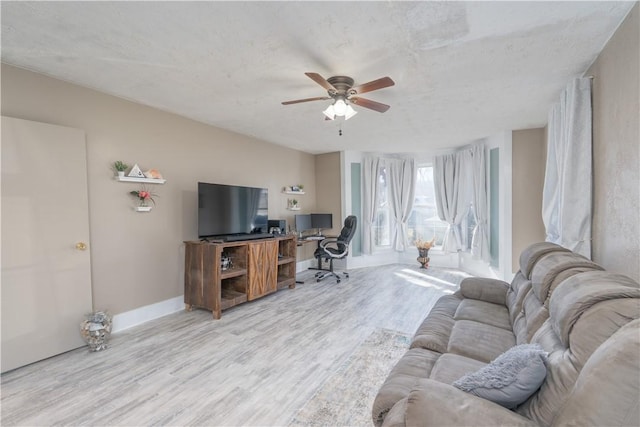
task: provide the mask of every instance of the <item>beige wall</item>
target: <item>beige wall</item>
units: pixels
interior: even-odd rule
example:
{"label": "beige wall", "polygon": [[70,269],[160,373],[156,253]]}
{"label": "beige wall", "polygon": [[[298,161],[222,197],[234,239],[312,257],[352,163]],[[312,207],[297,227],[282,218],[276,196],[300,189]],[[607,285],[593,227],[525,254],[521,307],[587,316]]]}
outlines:
{"label": "beige wall", "polygon": [[593,157],[594,209],[592,225],[593,247],[593,260],[607,269],[625,274],[640,282],[640,114],[639,101],[640,97],[639,76],[640,29],[639,8],[637,3],[624,22],[606,46],[587,73],[593,76]]}
{"label": "beige wall", "polygon": [[512,166],[513,170],[512,179],[512,256],[513,271],[519,271],[519,255],[526,247],[533,243],[545,240],[545,230],[542,218],[542,195],[546,160],[545,153],[545,131],[542,127],[538,129],[519,130],[512,133]]}
{"label": "beige wall", "polygon": [[327,213],[332,213],[333,219],[333,230],[326,232],[335,235],[339,234],[342,227],[342,219],[341,215],[342,209],[342,196],[341,167],[340,152],[334,152],[325,154],[317,155],[315,159],[316,181],[316,200],[318,212]]}
{"label": "beige wall", "polygon": [[[327,235],[338,235],[341,229],[341,185],[340,152],[315,155],[315,175],[316,189],[315,204],[302,205],[302,213],[331,213],[333,216],[333,229],[323,231]],[[299,248],[298,253],[299,260],[312,259],[317,245],[312,243],[308,243]],[[300,198],[305,198],[306,194]]]}
{"label": "beige wall", "polygon": [[[312,207],[315,202],[315,167],[314,156],[220,129],[64,82],[2,64],[2,115],[77,128],[86,131],[92,268],[94,309],[106,309],[115,314],[175,297],[183,294],[183,241],[197,238],[197,181],[265,187],[269,188],[269,217],[286,219],[290,225],[294,215],[286,209],[287,196],[280,191],[285,186],[303,183],[305,187],[305,199]],[[127,192],[139,188],[138,184],[115,182],[110,166],[114,160],[122,160],[130,164],[138,163],[144,170],[153,167],[159,169],[168,182],[164,185],[156,185],[151,189],[158,194],[156,208],[150,213],[136,213],[132,209],[136,202]],[[44,179],[60,167],[74,167],[70,165],[52,164],[50,169],[34,171]]]}

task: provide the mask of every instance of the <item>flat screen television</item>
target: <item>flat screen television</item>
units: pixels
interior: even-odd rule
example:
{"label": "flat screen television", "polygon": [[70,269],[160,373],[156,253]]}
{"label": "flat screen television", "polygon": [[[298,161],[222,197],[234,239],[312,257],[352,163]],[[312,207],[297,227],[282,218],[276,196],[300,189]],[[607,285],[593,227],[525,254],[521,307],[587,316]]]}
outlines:
{"label": "flat screen television", "polygon": [[268,189],[259,188],[198,182],[198,234],[199,238],[249,234],[268,233]]}

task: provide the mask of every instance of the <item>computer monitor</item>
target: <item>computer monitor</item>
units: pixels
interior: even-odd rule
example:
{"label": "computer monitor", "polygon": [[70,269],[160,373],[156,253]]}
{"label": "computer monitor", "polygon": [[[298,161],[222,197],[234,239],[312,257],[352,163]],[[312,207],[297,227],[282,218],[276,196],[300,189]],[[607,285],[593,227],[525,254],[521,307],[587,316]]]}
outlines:
{"label": "computer monitor", "polygon": [[311,228],[318,230],[318,234],[320,235],[322,229],[333,229],[332,220],[332,213],[310,213],[311,221]]}
{"label": "computer monitor", "polygon": [[313,229],[311,219],[311,215],[309,214],[296,214],[295,217],[295,228],[298,233],[301,233],[305,231]]}

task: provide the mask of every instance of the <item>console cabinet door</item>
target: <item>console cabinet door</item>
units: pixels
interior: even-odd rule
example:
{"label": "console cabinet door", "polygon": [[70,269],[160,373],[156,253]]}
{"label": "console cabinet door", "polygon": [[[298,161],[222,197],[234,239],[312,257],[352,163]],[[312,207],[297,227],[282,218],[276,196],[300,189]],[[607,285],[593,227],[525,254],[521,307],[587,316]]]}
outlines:
{"label": "console cabinet door", "polygon": [[248,280],[248,291],[247,300],[253,300],[260,297],[277,290],[277,273],[278,247],[276,241],[249,243],[248,246],[249,257]]}
{"label": "console cabinet door", "polygon": [[265,245],[265,262],[264,266],[265,278],[265,294],[277,291],[278,258],[278,241],[269,241],[264,243]]}

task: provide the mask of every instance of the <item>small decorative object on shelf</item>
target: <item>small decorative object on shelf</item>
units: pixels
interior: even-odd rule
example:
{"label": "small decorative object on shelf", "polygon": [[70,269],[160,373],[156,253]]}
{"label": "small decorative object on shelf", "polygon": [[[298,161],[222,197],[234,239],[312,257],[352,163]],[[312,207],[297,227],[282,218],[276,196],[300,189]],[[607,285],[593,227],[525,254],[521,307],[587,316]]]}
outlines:
{"label": "small decorative object on shelf", "polygon": [[119,160],[114,162],[113,167],[119,177],[124,177],[126,169],[128,169],[129,166],[123,162]]}
{"label": "small decorative object on shelf", "polygon": [[224,252],[221,255],[221,270],[227,270],[233,267],[233,264],[232,259],[230,255]]}
{"label": "small decorative object on shelf", "polygon": [[157,195],[146,189],[147,188],[143,185],[140,190],[135,191],[130,191],[129,194],[130,194],[138,199],[139,205],[134,209],[139,212],[147,212],[151,211],[152,207],[150,203],[155,207],[155,201],[152,197],[157,197]]}
{"label": "small decorative object on shelf", "polygon": [[86,320],[80,324],[82,337],[88,345],[90,351],[95,352],[103,350],[107,348],[107,342],[110,336],[112,325],[112,316],[107,312],[98,311],[90,314],[86,316]]}
{"label": "small decorative object on shelf", "polygon": [[421,268],[428,268],[430,259],[428,256],[429,250],[434,245],[435,241],[435,237],[430,241],[424,241],[420,239],[416,239],[415,245],[418,250],[419,254],[417,261],[421,264]]}
{"label": "small decorative object on shelf", "polygon": [[148,171],[144,172],[144,176],[147,178],[152,179],[161,179],[163,178],[160,172],[156,169],[149,169]]}
{"label": "small decorative object on shelf", "polygon": [[288,209],[291,210],[300,210],[300,206],[298,204],[298,200],[296,199],[288,199]]}
{"label": "small decorative object on shelf", "polygon": [[287,194],[305,194],[303,190],[304,189],[304,185],[300,184],[301,185],[296,185],[283,188],[283,192]]}
{"label": "small decorative object on shelf", "polygon": [[128,175],[130,177],[141,178],[145,178],[145,176],[138,165],[139,164],[135,164],[131,170]]}

